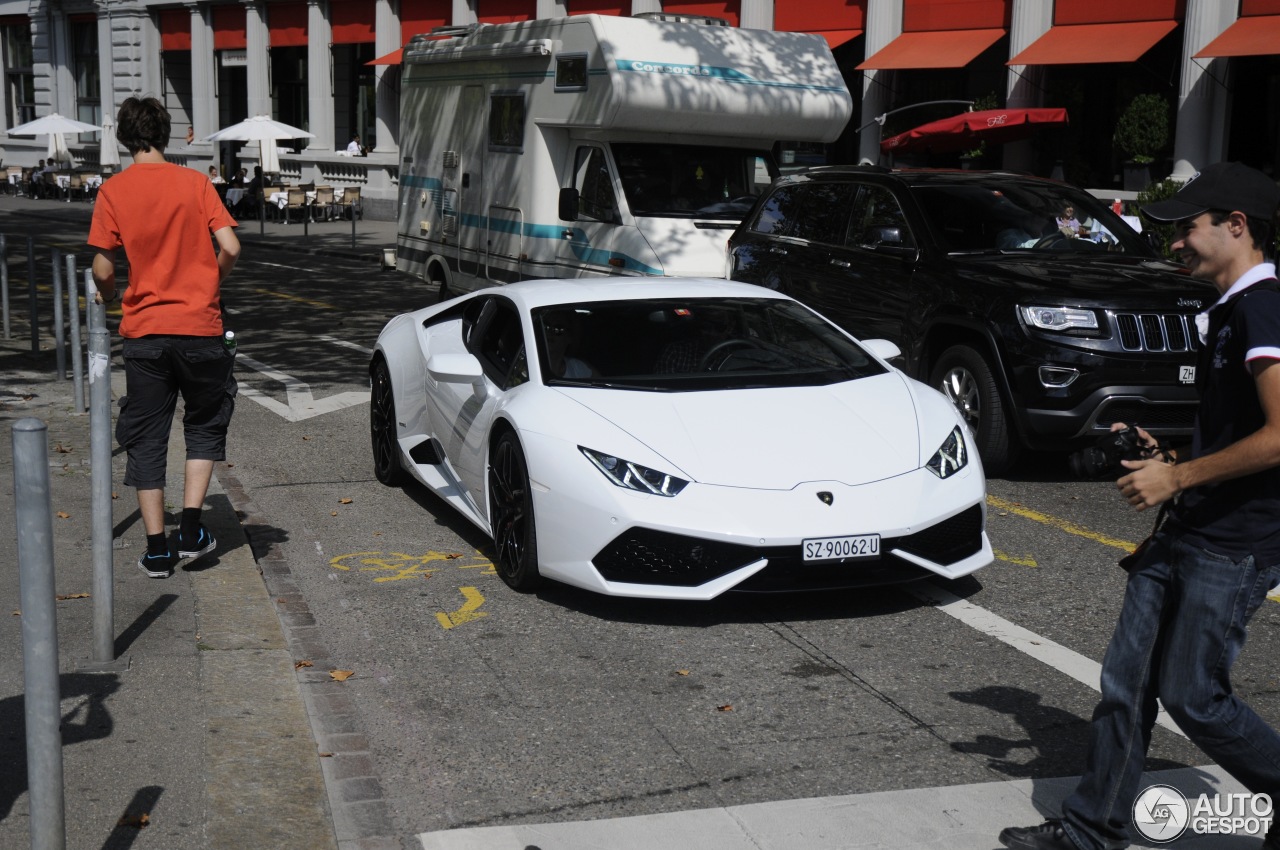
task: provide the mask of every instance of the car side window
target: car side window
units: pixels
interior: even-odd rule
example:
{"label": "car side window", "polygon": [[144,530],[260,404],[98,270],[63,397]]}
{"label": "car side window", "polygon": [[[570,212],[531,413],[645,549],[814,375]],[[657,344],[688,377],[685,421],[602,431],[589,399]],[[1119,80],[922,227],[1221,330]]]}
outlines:
{"label": "car side window", "polygon": [[847,245],[865,248],[874,248],[884,246],[914,248],[915,243],[899,201],[888,188],[877,185],[862,185],[849,220],[849,228],[846,238]]}
{"label": "car side window", "polygon": [[477,325],[478,339],[474,350],[486,373],[494,383],[506,389],[529,380],[523,333],[520,317],[514,307],[495,298],[491,300],[492,310],[486,309],[481,322]]}
{"label": "car side window", "polygon": [[842,245],[856,185],[845,182],[815,182],[802,185],[795,207],[787,212],[794,220],[788,236],[808,242],[831,245]]}
{"label": "car side window", "polygon": [[613,183],[606,156],[602,148],[584,146],[577,149],[575,165],[576,185],[579,191],[579,216],[583,219],[616,224],[620,219]]}
{"label": "car side window", "polygon": [[751,226],[751,230],[757,233],[768,235],[785,235],[792,218],[792,213],[798,206],[798,196],[802,185],[788,185],[777,188],[765,201]]}

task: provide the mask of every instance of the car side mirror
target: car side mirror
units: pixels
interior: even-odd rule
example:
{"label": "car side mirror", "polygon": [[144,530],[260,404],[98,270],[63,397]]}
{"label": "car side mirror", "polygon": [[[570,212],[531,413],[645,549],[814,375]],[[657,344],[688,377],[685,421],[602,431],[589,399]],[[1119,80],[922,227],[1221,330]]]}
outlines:
{"label": "car side mirror", "polygon": [[902,246],[903,240],[901,228],[894,226],[876,226],[868,228],[864,235],[864,243],[872,247],[888,246]]}
{"label": "car side mirror", "polygon": [[445,383],[474,384],[483,378],[483,369],[478,359],[470,353],[433,354],[428,360],[426,366],[429,375],[438,382]]}
{"label": "car side mirror", "polygon": [[569,187],[560,189],[558,200],[558,214],[561,221],[573,222],[577,221],[580,200],[579,193],[576,188]]}

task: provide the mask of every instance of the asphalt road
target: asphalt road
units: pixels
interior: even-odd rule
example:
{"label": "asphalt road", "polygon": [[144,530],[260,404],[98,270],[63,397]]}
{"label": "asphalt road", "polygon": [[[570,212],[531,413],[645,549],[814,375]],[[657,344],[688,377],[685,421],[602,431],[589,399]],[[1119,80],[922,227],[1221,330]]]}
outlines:
{"label": "asphalt road", "polygon": [[[555,585],[533,596],[513,593],[493,574],[485,538],[421,487],[385,488],[373,478],[368,445],[367,356],[384,321],[434,299],[434,293],[406,276],[333,260],[254,251],[226,288],[240,340],[242,393],[231,432],[230,469],[266,524],[252,530],[255,546],[271,544],[286,558],[333,659],[347,670],[396,828],[402,835],[456,827],[603,818],[779,800],[1078,774],[1095,693],[1085,682],[1102,657],[1119,604],[1124,578],[1115,560],[1147,533],[1153,516],[1131,511],[1109,483],[1072,481],[1060,456],[1031,456],[1014,477],[989,481],[989,532],[1000,559],[964,582],[763,598],[734,594],[705,605],[610,599]],[[1280,690],[1271,660],[1280,646],[1280,608],[1269,603],[1259,615],[1235,676],[1239,692],[1273,722],[1280,722]],[[1148,769],[1206,764],[1209,760],[1179,735],[1158,726]],[[1030,633],[1012,641],[1008,623]]]}

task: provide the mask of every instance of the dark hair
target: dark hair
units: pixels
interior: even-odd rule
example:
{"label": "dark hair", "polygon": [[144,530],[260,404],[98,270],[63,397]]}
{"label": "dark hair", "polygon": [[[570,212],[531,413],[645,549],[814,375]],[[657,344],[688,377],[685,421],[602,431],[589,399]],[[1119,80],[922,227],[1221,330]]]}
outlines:
{"label": "dark hair", "polygon": [[117,138],[133,154],[150,151],[151,147],[163,151],[169,142],[171,130],[171,121],[169,112],[157,98],[151,97],[145,98],[129,97],[121,105],[117,119]]}
{"label": "dark hair", "polygon": [[[1251,237],[1253,248],[1262,252],[1268,258],[1274,254],[1273,247],[1275,241],[1272,221],[1257,219],[1246,214],[1247,229]],[[1221,210],[1209,210],[1211,223],[1215,226],[1220,225],[1229,218],[1231,211]]]}

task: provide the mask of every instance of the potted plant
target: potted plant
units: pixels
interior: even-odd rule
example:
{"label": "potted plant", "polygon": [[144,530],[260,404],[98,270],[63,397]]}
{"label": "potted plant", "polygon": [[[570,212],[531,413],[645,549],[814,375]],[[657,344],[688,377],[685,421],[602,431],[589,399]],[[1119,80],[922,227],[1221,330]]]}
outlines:
{"label": "potted plant", "polygon": [[1124,166],[1124,190],[1144,190],[1150,183],[1150,166],[1156,155],[1166,146],[1168,139],[1169,107],[1167,101],[1159,95],[1145,94],[1135,96],[1118,120],[1113,137],[1113,145],[1127,157]]}

